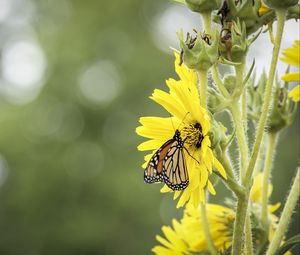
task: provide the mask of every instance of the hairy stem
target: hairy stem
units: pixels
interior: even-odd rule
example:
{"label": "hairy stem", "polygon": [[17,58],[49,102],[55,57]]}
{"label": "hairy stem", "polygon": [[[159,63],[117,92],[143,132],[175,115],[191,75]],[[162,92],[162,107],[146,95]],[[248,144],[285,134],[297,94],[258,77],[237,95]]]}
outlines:
{"label": "hairy stem", "polygon": [[201,202],[200,207],[201,221],[205,236],[206,241],[207,243],[208,249],[211,255],[216,255],[218,254],[213,242],[210,232],[209,228],[209,224],[207,219],[206,208],[206,204],[202,203]]}
{"label": "hairy stem", "polygon": [[238,197],[238,203],[236,216],[234,227],[233,240],[232,255],[238,255],[242,254],[243,246],[243,226],[244,228],[247,212],[248,202],[249,196],[249,192],[251,184],[252,176],[262,139],[267,118],[272,94],[272,90],[278,58],[282,37],[283,32],[286,13],[286,10],[280,9],[276,11],[278,21],[277,26],[277,31],[272,55],[271,66],[270,66],[268,79],[264,96],[264,101],[262,109],[262,113],[259,122],[256,137],[248,167],[245,175],[242,180],[242,184],[246,187],[246,197]]}
{"label": "hairy stem", "polygon": [[246,218],[245,235],[245,255],[253,255],[253,247],[252,232],[251,219],[250,214],[248,211]]}
{"label": "hairy stem", "polygon": [[273,255],[279,247],[286,232],[288,225],[288,224],[293,213],[299,197],[300,187],[299,183],[300,181],[300,168],[298,168],[296,178],[295,176],[294,182],[291,189],[286,202],[277,228],[273,238],[267,251],[266,255]]}
{"label": "hairy stem", "polygon": [[225,169],[226,172],[228,177],[227,180],[224,181],[230,190],[238,197],[244,194],[244,189],[237,181],[234,172],[232,168],[232,165],[225,152],[224,151],[221,157],[218,157],[218,159]]}
{"label": "hairy stem", "polygon": [[201,13],[202,21],[204,28],[205,33],[211,34],[211,13],[209,12],[205,12],[207,13]]}
{"label": "hairy stem", "polygon": [[240,106],[238,102],[234,102],[233,104],[232,102],[232,107],[230,109],[232,114],[233,120],[235,124],[236,130],[237,142],[239,147],[240,153],[240,181],[244,177],[247,164],[248,164],[248,149],[246,133],[244,128],[242,115],[240,110]]}
{"label": "hairy stem", "polygon": [[248,193],[243,196],[239,196],[238,198],[237,207],[236,211],[237,211],[235,220],[234,225],[233,241],[232,248],[232,255],[241,255],[242,253],[244,241],[244,235],[245,219],[247,214],[247,210],[248,200],[249,194]]}
{"label": "hairy stem", "polygon": [[216,65],[213,65],[211,69],[212,76],[213,80],[222,94],[227,98],[229,97],[229,94],[222,81],[220,77],[218,72],[217,67]]}
{"label": "hairy stem", "polygon": [[268,79],[264,95],[264,99],[263,103],[261,116],[259,122],[256,137],[252,151],[252,153],[248,167],[246,173],[245,178],[243,178],[243,184],[247,184],[251,183],[251,179],[258,154],[265,127],[269,109],[272,94],[272,90],[276,69],[278,58],[281,43],[285,20],[286,10],[280,9],[276,11],[278,21],[277,24],[277,29],[275,41],[270,68],[269,71]]}
{"label": "hairy stem", "polygon": [[268,136],[268,146],[263,173],[262,195],[262,203],[261,220],[264,227],[267,231],[267,235],[268,233],[269,228],[268,213],[268,192],[269,182],[272,165],[272,160],[274,156],[274,150],[276,145],[277,135],[279,133],[269,133]]}

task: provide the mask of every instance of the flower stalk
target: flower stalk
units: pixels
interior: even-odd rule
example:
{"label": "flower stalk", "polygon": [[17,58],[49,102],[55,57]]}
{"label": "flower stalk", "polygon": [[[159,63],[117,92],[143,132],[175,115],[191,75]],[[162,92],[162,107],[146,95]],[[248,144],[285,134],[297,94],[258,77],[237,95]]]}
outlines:
{"label": "flower stalk", "polygon": [[269,133],[268,136],[268,146],[263,173],[263,177],[262,196],[262,203],[261,220],[264,227],[268,234],[269,227],[268,212],[268,199],[269,185],[270,175],[272,167],[272,162],[274,155],[276,144],[278,133]]}
{"label": "flower stalk", "polygon": [[201,203],[200,206],[200,213],[202,221],[201,221],[203,228],[205,236],[205,238],[207,243],[208,249],[211,255],[216,255],[218,254],[213,242],[212,238],[210,233],[208,220],[207,218],[206,205],[205,203]]}
{"label": "flower stalk", "polygon": [[296,176],[286,202],[279,222],[278,227],[273,238],[267,251],[266,255],[274,255],[279,247],[287,230],[288,225],[291,217],[293,213],[299,197],[300,189],[300,167],[299,169],[298,167]]}
{"label": "flower stalk", "polygon": [[278,19],[277,25],[277,29],[274,47],[273,50],[271,63],[269,71],[268,79],[267,84],[265,90],[263,103],[261,115],[258,126],[256,137],[252,151],[252,153],[243,183],[244,184],[249,186],[251,181],[253,172],[261,144],[262,139],[266,123],[270,105],[272,94],[272,89],[275,76],[276,68],[278,60],[279,52],[285,23],[286,11],[287,10],[281,9],[275,11]]}
{"label": "flower stalk", "polygon": [[272,89],[275,76],[276,69],[282,37],[284,26],[286,14],[286,10],[280,9],[276,11],[278,20],[277,27],[275,42],[272,55],[271,65],[269,71],[269,76],[264,95],[264,98],[261,116],[259,121],[257,133],[248,167],[244,176],[242,179],[242,183],[248,191],[245,197],[239,197],[237,205],[237,216],[235,220],[234,228],[233,241],[232,255],[238,255],[242,254],[243,246],[243,236],[245,223],[247,213],[248,201],[249,197],[248,193],[251,186],[252,175],[261,144],[261,141],[263,136],[269,109],[271,99],[272,95]]}
{"label": "flower stalk", "polygon": [[198,70],[198,74],[199,78],[198,88],[200,99],[200,103],[202,107],[206,109],[207,105],[207,71],[203,70]]}

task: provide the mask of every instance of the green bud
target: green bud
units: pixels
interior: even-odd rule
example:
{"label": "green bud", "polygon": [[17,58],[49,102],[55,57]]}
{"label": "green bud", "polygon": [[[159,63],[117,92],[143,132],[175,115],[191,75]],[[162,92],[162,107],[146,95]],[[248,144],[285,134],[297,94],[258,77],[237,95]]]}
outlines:
{"label": "green bud", "polygon": [[263,0],[266,5],[272,9],[289,9],[287,8],[292,7],[296,5],[297,5],[298,1],[299,0]]}
{"label": "green bud", "polygon": [[209,135],[212,144],[211,146],[213,149],[216,155],[217,155],[221,156],[231,143],[234,137],[234,134],[227,135],[227,130],[225,126],[220,122],[219,122],[214,119],[213,119],[212,123],[212,127]]}
{"label": "green bud", "polygon": [[224,79],[224,85],[229,93],[232,94],[236,86],[236,77],[234,75],[230,74],[225,74]]}
{"label": "green bud", "polygon": [[214,31],[214,35],[212,36],[205,34],[199,33],[193,38],[188,32],[187,38],[184,42],[183,35],[183,30],[177,33],[183,52],[183,61],[190,69],[201,70],[207,71],[211,66],[217,62],[219,56],[218,51],[219,38],[217,29]]}
{"label": "green bud", "polygon": [[211,12],[211,11],[219,9],[221,5],[222,0],[185,0],[186,4],[187,4],[188,8],[194,12],[203,13]]}
{"label": "green bud", "polygon": [[291,100],[288,96],[288,88],[287,84],[283,87],[281,87],[279,81],[277,81],[274,93],[273,100],[273,106],[269,116],[268,131],[271,132],[277,132],[284,128],[285,127],[289,126],[294,120],[296,116],[297,110],[297,104]]}
{"label": "green bud", "polygon": [[[270,112],[268,126],[267,128],[268,132],[277,132],[286,127],[290,125],[294,120],[296,116],[297,110],[297,104],[291,100],[288,96],[288,86],[287,82],[283,87],[280,86],[280,82],[276,80],[276,85],[274,89],[273,96],[272,107]],[[260,78],[259,83],[254,87],[254,77],[250,82],[248,88],[249,101],[248,102],[248,113],[253,122],[255,123],[259,120],[263,103],[264,93],[265,88],[267,81],[267,77],[265,73],[263,73]]]}
{"label": "green bud", "polygon": [[244,58],[248,50],[248,47],[251,43],[251,41],[247,39],[246,28],[246,26],[244,22],[240,23],[238,19],[237,22],[228,23],[228,28],[223,28],[222,37],[221,35],[220,45],[219,49],[222,56],[226,59],[233,62],[241,62]]}

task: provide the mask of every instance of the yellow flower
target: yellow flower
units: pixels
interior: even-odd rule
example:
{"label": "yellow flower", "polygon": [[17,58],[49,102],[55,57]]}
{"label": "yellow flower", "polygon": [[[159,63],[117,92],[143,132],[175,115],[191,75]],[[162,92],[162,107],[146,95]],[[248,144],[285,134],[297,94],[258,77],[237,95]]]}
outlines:
{"label": "yellow flower", "polygon": [[[300,40],[296,40],[293,46],[284,50],[283,53],[284,57],[280,59],[282,60],[282,61],[294,66],[299,67],[300,67]],[[300,82],[300,72],[296,72],[294,73],[289,73],[282,76],[282,80],[289,82]],[[293,99],[293,101],[297,102],[300,101],[300,87],[299,85],[289,92],[288,96]]]}
{"label": "yellow flower", "polygon": [[[195,253],[207,251],[208,249],[204,233],[200,209],[188,204],[185,209],[183,217],[180,222],[173,220],[173,228],[164,226],[162,229],[165,236],[165,238],[156,235],[156,238],[160,244],[156,246],[151,250],[157,255],[191,255]],[[234,210],[220,205],[212,204],[206,204],[207,212],[207,218],[210,232],[214,245],[218,252],[222,252],[223,253],[231,249],[232,241],[233,226],[236,214]],[[260,174],[255,177],[253,186],[251,190],[250,197],[252,204],[252,213],[255,218],[260,217],[261,202],[262,196],[261,192],[262,186],[262,174]],[[280,203],[273,205],[269,205],[269,216],[271,223],[269,237],[269,241],[271,241],[277,227],[278,217],[273,213],[279,208]],[[252,230],[254,238],[254,244],[259,244],[261,240],[260,237],[260,232],[255,233],[260,226],[252,225],[253,229]],[[271,195],[272,189],[272,185],[269,185],[269,196]],[[286,255],[292,254],[288,252],[284,254]]]}
{"label": "yellow flower", "polygon": [[163,245],[158,245],[153,248],[152,250],[155,254],[162,255],[184,255],[189,254],[188,251],[188,246],[184,239],[182,235],[182,227],[183,227],[179,222],[174,219],[173,218],[172,224],[173,222],[173,230],[172,228],[168,226],[164,226],[162,227],[162,231],[164,234],[166,238],[162,238],[161,236],[157,235],[156,237],[157,241],[161,243]]}
{"label": "yellow flower", "polygon": [[[148,162],[153,155],[165,142],[173,137],[176,129],[179,129],[183,140],[185,140],[184,145],[190,155],[184,151],[189,179],[189,184],[184,191],[174,191],[174,200],[181,195],[176,207],[182,207],[186,202],[193,203],[195,207],[205,200],[204,191],[206,187],[211,194],[215,194],[215,190],[212,184],[209,180],[209,176],[212,172],[213,165],[225,179],[227,177],[223,167],[214,156],[211,147],[211,142],[208,135],[211,125],[209,116],[205,109],[200,106],[200,101],[197,88],[198,77],[195,71],[188,69],[184,64],[180,65],[179,55],[175,54],[176,58],[175,63],[175,69],[181,80],[168,79],[166,83],[169,89],[169,93],[156,88],[150,98],[157,103],[164,107],[173,117],[166,118],[154,117],[144,117],[140,118],[141,125],[135,130],[139,135],[151,139],[137,146],[139,150],[144,151],[150,150],[153,152],[145,157],[145,162],[143,167],[146,167]],[[172,190],[165,185],[160,192],[172,192]]]}
{"label": "yellow flower", "polygon": [[[162,229],[166,239],[157,235],[156,238],[161,244],[154,247],[152,250],[156,255],[186,255],[193,254],[196,252],[207,251],[208,249],[203,228],[202,227],[202,220],[200,210],[191,205],[187,205],[183,218],[180,223],[173,219],[173,223],[174,231],[172,228],[164,226]],[[206,204],[207,210],[208,223],[210,227],[210,232],[215,246],[217,250],[223,252],[231,246],[231,240],[232,228],[234,220],[234,211],[228,208],[214,204]]]}

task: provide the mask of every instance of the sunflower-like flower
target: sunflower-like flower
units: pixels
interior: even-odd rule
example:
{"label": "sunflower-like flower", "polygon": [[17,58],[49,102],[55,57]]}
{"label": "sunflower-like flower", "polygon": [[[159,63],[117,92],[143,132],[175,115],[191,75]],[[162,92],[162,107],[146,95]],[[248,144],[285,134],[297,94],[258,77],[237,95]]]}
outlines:
{"label": "sunflower-like flower", "polygon": [[[296,40],[293,46],[286,49],[283,52],[284,57],[280,59],[282,60],[282,61],[287,63],[290,65],[295,66],[299,68],[300,66],[300,40]],[[300,72],[296,72],[292,73],[288,73],[284,75],[281,77],[283,81],[290,82],[300,82]],[[296,102],[300,101],[300,86],[298,85],[295,87],[289,92],[288,96],[294,100]]]}
{"label": "sunflower-like flower", "polygon": [[[185,190],[181,191],[174,191],[174,200],[181,195],[176,207],[181,207],[187,202],[191,203],[196,207],[205,200],[204,190],[207,188],[211,194],[216,194],[215,190],[209,179],[209,175],[213,172],[213,166],[226,179],[226,174],[223,167],[215,157],[212,152],[210,139],[208,134],[211,126],[210,118],[205,109],[200,106],[200,101],[197,88],[198,79],[195,71],[187,68],[184,64],[180,65],[180,58],[178,54],[175,54],[176,58],[175,63],[175,69],[181,80],[168,79],[166,83],[170,91],[168,92],[156,89],[150,98],[157,103],[164,107],[172,116],[168,118],[152,117],[144,117],[140,118],[141,125],[135,130],[139,135],[151,139],[140,144],[137,148],[142,151],[153,151],[145,157],[145,163],[142,167],[146,167],[148,162],[153,155],[163,144],[174,136],[175,129],[179,130],[184,143],[185,150],[183,150],[184,155],[189,178],[189,184]],[[172,190],[165,185],[160,192],[171,192]]]}
{"label": "sunflower-like flower", "polygon": [[[180,222],[173,220],[173,228],[165,226],[162,228],[165,238],[158,235],[155,237],[160,244],[156,246],[151,250],[157,255],[191,255],[200,252],[204,252],[208,250],[200,212],[200,209],[188,204],[185,209],[183,217]],[[210,203],[206,204],[207,214],[207,219],[212,240],[217,251],[223,254],[229,254],[232,243],[233,226],[236,214],[234,209],[223,206]],[[260,222],[255,220],[255,219],[260,217],[262,196],[261,192],[262,188],[262,174],[258,174],[254,179],[254,183],[250,194],[250,198],[252,203],[251,213],[251,217],[254,221],[252,225],[252,230],[254,242],[259,245],[261,241]],[[269,216],[271,224],[270,223],[269,241],[271,241],[277,227],[278,217],[273,213],[279,208],[280,203],[273,205],[269,205]],[[272,186],[270,183],[268,196],[270,196],[272,192]],[[291,254],[288,251],[285,255]]]}
{"label": "sunflower-like flower", "polygon": [[[151,250],[158,255],[188,255],[193,254],[196,252],[200,252],[207,251],[208,249],[203,228],[201,215],[199,209],[195,208],[191,205],[187,205],[184,214],[183,218],[180,223],[173,219],[173,228],[165,226],[161,228],[166,238],[157,235],[156,240],[162,244],[156,246]],[[231,237],[235,214],[232,209],[222,206],[214,204],[206,204],[207,209],[208,223],[210,227],[210,231],[214,245],[218,251],[223,252],[231,246]]]}

